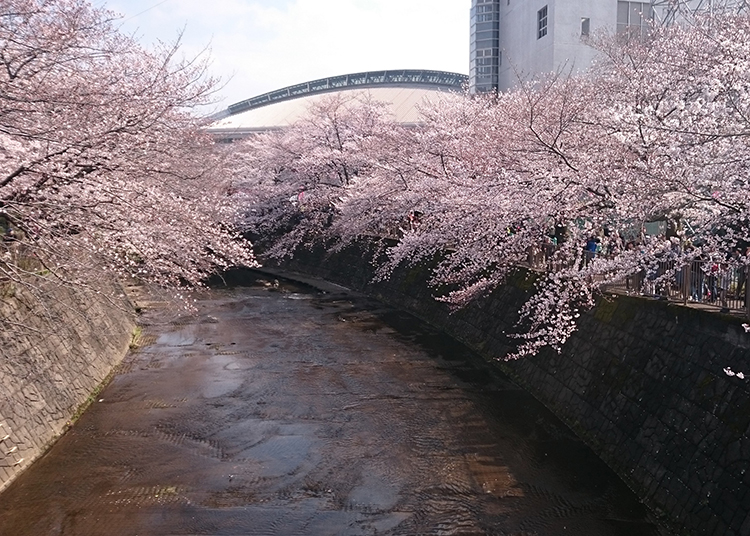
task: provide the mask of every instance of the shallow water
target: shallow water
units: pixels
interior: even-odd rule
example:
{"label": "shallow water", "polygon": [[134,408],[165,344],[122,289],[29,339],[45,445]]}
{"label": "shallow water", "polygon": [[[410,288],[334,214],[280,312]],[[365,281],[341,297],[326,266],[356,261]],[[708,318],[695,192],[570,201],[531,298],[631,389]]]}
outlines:
{"label": "shallow water", "polygon": [[547,410],[468,350],[405,314],[348,293],[329,294],[290,284],[275,288],[259,283],[251,287],[214,291],[200,302],[198,314],[177,319],[162,311],[148,312],[146,334],[153,343],[128,356],[120,372],[70,431],[0,496],[0,535],[185,535],[190,534],[253,535],[416,535],[654,535],[660,532],[629,490]]}

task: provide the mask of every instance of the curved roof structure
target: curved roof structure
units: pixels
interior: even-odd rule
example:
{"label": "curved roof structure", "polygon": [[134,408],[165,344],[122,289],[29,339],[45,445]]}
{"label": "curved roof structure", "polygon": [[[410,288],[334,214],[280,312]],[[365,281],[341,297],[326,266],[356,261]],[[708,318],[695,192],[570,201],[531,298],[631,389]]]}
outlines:
{"label": "curved roof structure", "polygon": [[417,104],[438,94],[463,92],[469,78],[462,74],[438,71],[420,70],[392,70],[349,74],[311,81],[269,92],[235,104],[213,116],[218,121],[208,130],[213,134],[226,139],[243,137],[252,133],[282,128],[302,117],[313,103],[333,92],[353,91],[367,94],[373,99],[388,103],[396,121],[403,123],[413,123],[418,121]]}

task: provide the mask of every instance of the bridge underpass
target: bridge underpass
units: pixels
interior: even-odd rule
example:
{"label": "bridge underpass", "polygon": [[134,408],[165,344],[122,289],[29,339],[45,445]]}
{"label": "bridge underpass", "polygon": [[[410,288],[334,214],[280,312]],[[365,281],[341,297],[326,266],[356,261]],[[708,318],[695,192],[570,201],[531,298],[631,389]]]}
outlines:
{"label": "bridge underpass", "polygon": [[259,279],[247,287],[212,291],[199,302],[197,314],[177,316],[169,310],[149,310],[144,318],[145,346],[128,356],[117,376],[69,432],[41,459],[0,495],[0,534],[29,535],[223,534],[227,535],[316,534],[369,535],[380,534],[645,535],[662,533],[623,483],[558,420],[526,394],[468,350],[409,316],[362,297],[329,287],[326,292],[294,284]]}

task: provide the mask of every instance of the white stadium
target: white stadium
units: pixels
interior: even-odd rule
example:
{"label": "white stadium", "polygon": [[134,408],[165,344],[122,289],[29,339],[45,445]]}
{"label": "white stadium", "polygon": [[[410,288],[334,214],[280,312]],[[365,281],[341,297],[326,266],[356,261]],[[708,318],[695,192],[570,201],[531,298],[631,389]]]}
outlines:
{"label": "white stadium", "polygon": [[413,124],[419,121],[418,105],[432,99],[445,98],[446,94],[463,93],[467,88],[468,76],[456,73],[424,70],[393,70],[348,74],[302,83],[264,94],[232,105],[214,116],[216,122],[208,129],[218,140],[229,141],[257,133],[285,127],[300,119],[314,103],[333,93],[343,93],[355,95],[366,95],[374,100],[386,103],[395,120],[404,124]]}

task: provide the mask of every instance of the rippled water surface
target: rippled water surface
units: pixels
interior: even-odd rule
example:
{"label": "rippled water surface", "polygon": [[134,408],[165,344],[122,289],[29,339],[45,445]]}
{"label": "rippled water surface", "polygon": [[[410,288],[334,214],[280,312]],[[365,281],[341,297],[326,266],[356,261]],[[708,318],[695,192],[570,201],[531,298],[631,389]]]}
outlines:
{"label": "rippled water surface", "polygon": [[325,293],[288,284],[276,289],[260,281],[252,287],[215,291],[201,301],[196,315],[180,318],[154,310],[145,315],[148,345],[127,357],[119,374],[72,429],[43,457],[0,496],[0,534],[5,535],[376,535],[659,535],[642,506],[615,476],[539,404],[467,350],[408,316],[347,293]]}

